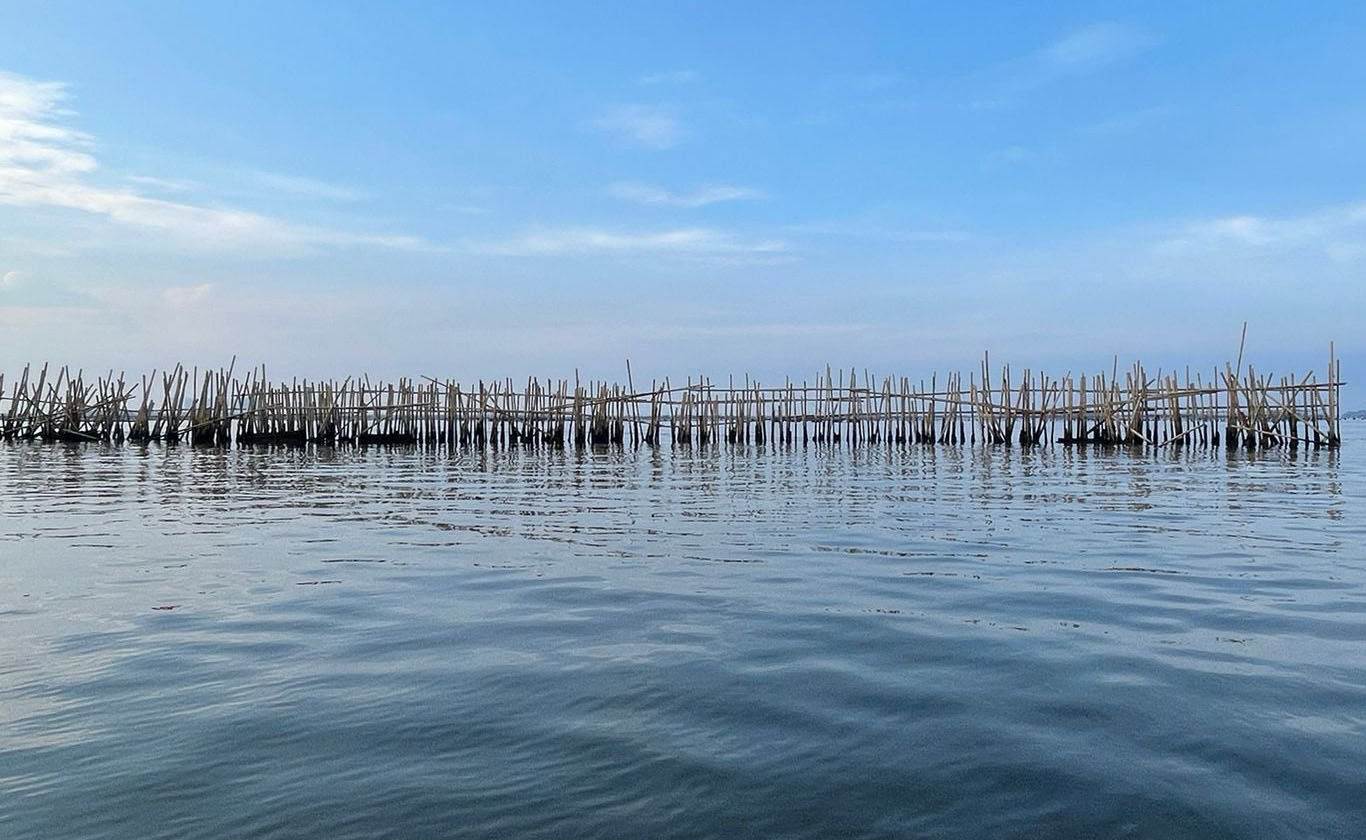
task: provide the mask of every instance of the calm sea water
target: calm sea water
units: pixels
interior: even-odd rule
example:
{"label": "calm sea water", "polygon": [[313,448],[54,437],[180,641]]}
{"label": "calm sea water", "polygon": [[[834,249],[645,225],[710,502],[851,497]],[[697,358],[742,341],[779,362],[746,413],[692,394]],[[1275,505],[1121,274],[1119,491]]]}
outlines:
{"label": "calm sea water", "polygon": [[1361,427],[1350,423],[1341,453],[1114,452],[967,448],[468,454],[403,450],[236,450],[0,445],[0,836],[10,838],[847,837],[1366,837],[1366,458]]}

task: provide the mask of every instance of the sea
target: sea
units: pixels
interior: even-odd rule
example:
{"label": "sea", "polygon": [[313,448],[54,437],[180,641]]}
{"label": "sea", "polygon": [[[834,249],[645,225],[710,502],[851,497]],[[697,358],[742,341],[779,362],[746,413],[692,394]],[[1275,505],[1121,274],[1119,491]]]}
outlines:
{"label": "sea", "polygon": [[169,445],[0,444],[0,838],[80,838],[1344,838],[1366,838],[1366,423],[1344,422],[1344,446],[1334,451],[896,445],[472,450],[337,447],[208,449]]}

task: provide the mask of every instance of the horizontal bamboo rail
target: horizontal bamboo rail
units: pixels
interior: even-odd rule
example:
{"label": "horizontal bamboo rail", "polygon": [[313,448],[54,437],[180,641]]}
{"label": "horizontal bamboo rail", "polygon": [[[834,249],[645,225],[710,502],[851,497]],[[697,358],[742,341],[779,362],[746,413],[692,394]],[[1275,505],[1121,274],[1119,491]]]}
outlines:
{"label": "horizontal bamboo rail", "polygon": [[363,375],[339,381],[270,381],[263,366],[239,377],[234,364],[222,369],[174,369],[133,379],[111,371],[88,380],[83,372],[26,365],[7,391],[0,373],[0,441],[184,442],[193,445],[418,445],[455,447],[770,444],[1126,445],[1143,447],[1314,448],[1340,446],[1341,365],[1330,345],[1328,376],[1275,376],[1238,363],[1204,373],[1150,373],[1138,362],[1121,373],[1116,360],[1109,373],[1051,376],[1025,369],[1017,378],[1010,367],[993,368],[985,354],[977,372],[916,380],[825,368],[809,380],[772,385],[730,377],[723,386],[703,376],[675,386],[668,378],[637,390],[627,362],[627,383],[529,379],[519,387],[509,380],[468,384],[425,377],[381,383]]}

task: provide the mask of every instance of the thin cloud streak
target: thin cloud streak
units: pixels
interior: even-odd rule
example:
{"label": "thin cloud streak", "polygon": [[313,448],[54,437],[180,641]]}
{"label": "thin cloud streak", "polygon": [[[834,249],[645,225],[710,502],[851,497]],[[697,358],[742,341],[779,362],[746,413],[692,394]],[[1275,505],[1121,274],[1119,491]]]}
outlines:
{"label": "thin cloud streak", "polygon": [[632,328],[639,338],[658,341],[665,340],[706,339],[742,337],[765,338],[794,338],[833,335],[855,334],[864,336],[880,327],[866,322],[831,322],[815,323],[793,322],[773,322],[767,323],[710,325],[698,324],[650,324]]}
{"label": "thin cloud streak", "polygon": [[664,150],[673,148],[683,141],[683,130],[678,120],[669,109],[655,105],[632,104],[613,107],[591,122],[591,126],[598,131],[623,141],[653,149]]}
{"label": "thin cloud streak", "polygon": [[360,202],[368,199],[370,195],[360,190],[308,177],[256,170],[248,172],[249,178],[266,190],[298,196],[345,203]]}
{"label": "thin cloud streak", "polygon": [[1040,50],[1037,57],[1040,63],[1060,73],[1085,71],[1136,55],[1156,44],[1157,40],[1145,31],[1135,27],[1115,22],[1102,22],[1077,29]]}
{"label": "thin cloud streak", "polygon": [[635,182],[619,182],[609,186],[608,193],[618,199],[645,205],[687,208],[693,209],[724,202],[762,199],[764,195],[760,190],[721,184],[709,184],[687,193],[672,192],[652,185]]}
{"label": "thin cloud streak", "polygon": [[784,229],[795,234],[825,237],[858,238],[878,239],[904,243],[959,243],[971,241],[978,238],[968,231],[952,229],[921,229],[901,227],[868,220],[853,219],[806,222],[788,225]]}
{"label": "thin cloud streak", "polygon": [[779,255],[789,250],[783,241],[768,239],[746,239],[731,233],[708,228],[683,228],[653,232],[625,232],[594,228],[571,227],[532,231],[510,239],[475,246],[475,250],[502,256],[536,256],[603,253],[714,256],[722,257],[748,254]]}
{"label": "thin cloud streak", "polygon": [[172,179],[133,174],[123,177],[128,182],[166,193],[184,193],[199,189],[200,185],[192,181],[180,179]]}
{"label": "thin cloud streak", "polygon": [[867,94],[879,92],[902,85],[908,78],[904,73],[898,71],[874,72],[843,74],[828,77],[821,86],[822,91]]}
{"label": "thin cloud streak", "polygon": [[1163,106],[1156,106],[1119,112],[1108,117],[1083,126],[1082,131],[1089,134],[1104,135],[1120,135],[1127,134],[1151,127],[1173,116],[1174,108]]}
{"label": "thin cloud streak", "polygon": [[649,74],[642,76],[637,80],[639,84],[647,86],[662,85],[681,85],[693,83],[700,79],[700,74],[693,70],[678,70]]}
{"label": "thin cloud streak", "polygon": [[1018,105],[1026,95],[1070,77],[1096,72],[1111,65],[1137,56],[1160,43],[1160,39],[1142,28],[1108,20],[1073,30],[1030,54],[995,66],[985,71],[981,76],[989,91],[968,103],[969,110],[994,110]]}

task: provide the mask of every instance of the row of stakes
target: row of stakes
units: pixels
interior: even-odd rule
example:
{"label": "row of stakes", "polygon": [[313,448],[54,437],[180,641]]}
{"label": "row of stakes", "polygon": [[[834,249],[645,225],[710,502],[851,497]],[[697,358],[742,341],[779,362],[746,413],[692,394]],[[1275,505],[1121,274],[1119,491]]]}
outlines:
{"label": "row of stakes", "polygon": [[7,389],[0,373],[0,440],[47,441],[159,442],[214,446],[270,444],[509,446],[675,445],[837,443],[1041,444],[1237,447],[1337,447],[1340,443],[1340,362],[1330,352],[1329,375],[1272,376],[1238,364],[1201,373],[1151,375],[1137,362],[1128,371],[1053,378],[1028,370],[1015,378],[1009,365],[995,370],[985,355],[978,373],[916,380],[823,370],[808,381],[766,387],[747,378],[722,385],[701,376],[675,386],[668,378],[637,391],[627,365],[627,383],[529,379],[519,388],[510,380],[472,384],[426,378],[373,383],[367,375],[340,380],[271,382],[263,366],[237,377],[233,366],[202,371],[181,366],[135,379],[111,372],[88,380],[81,371],[25,366]]}

